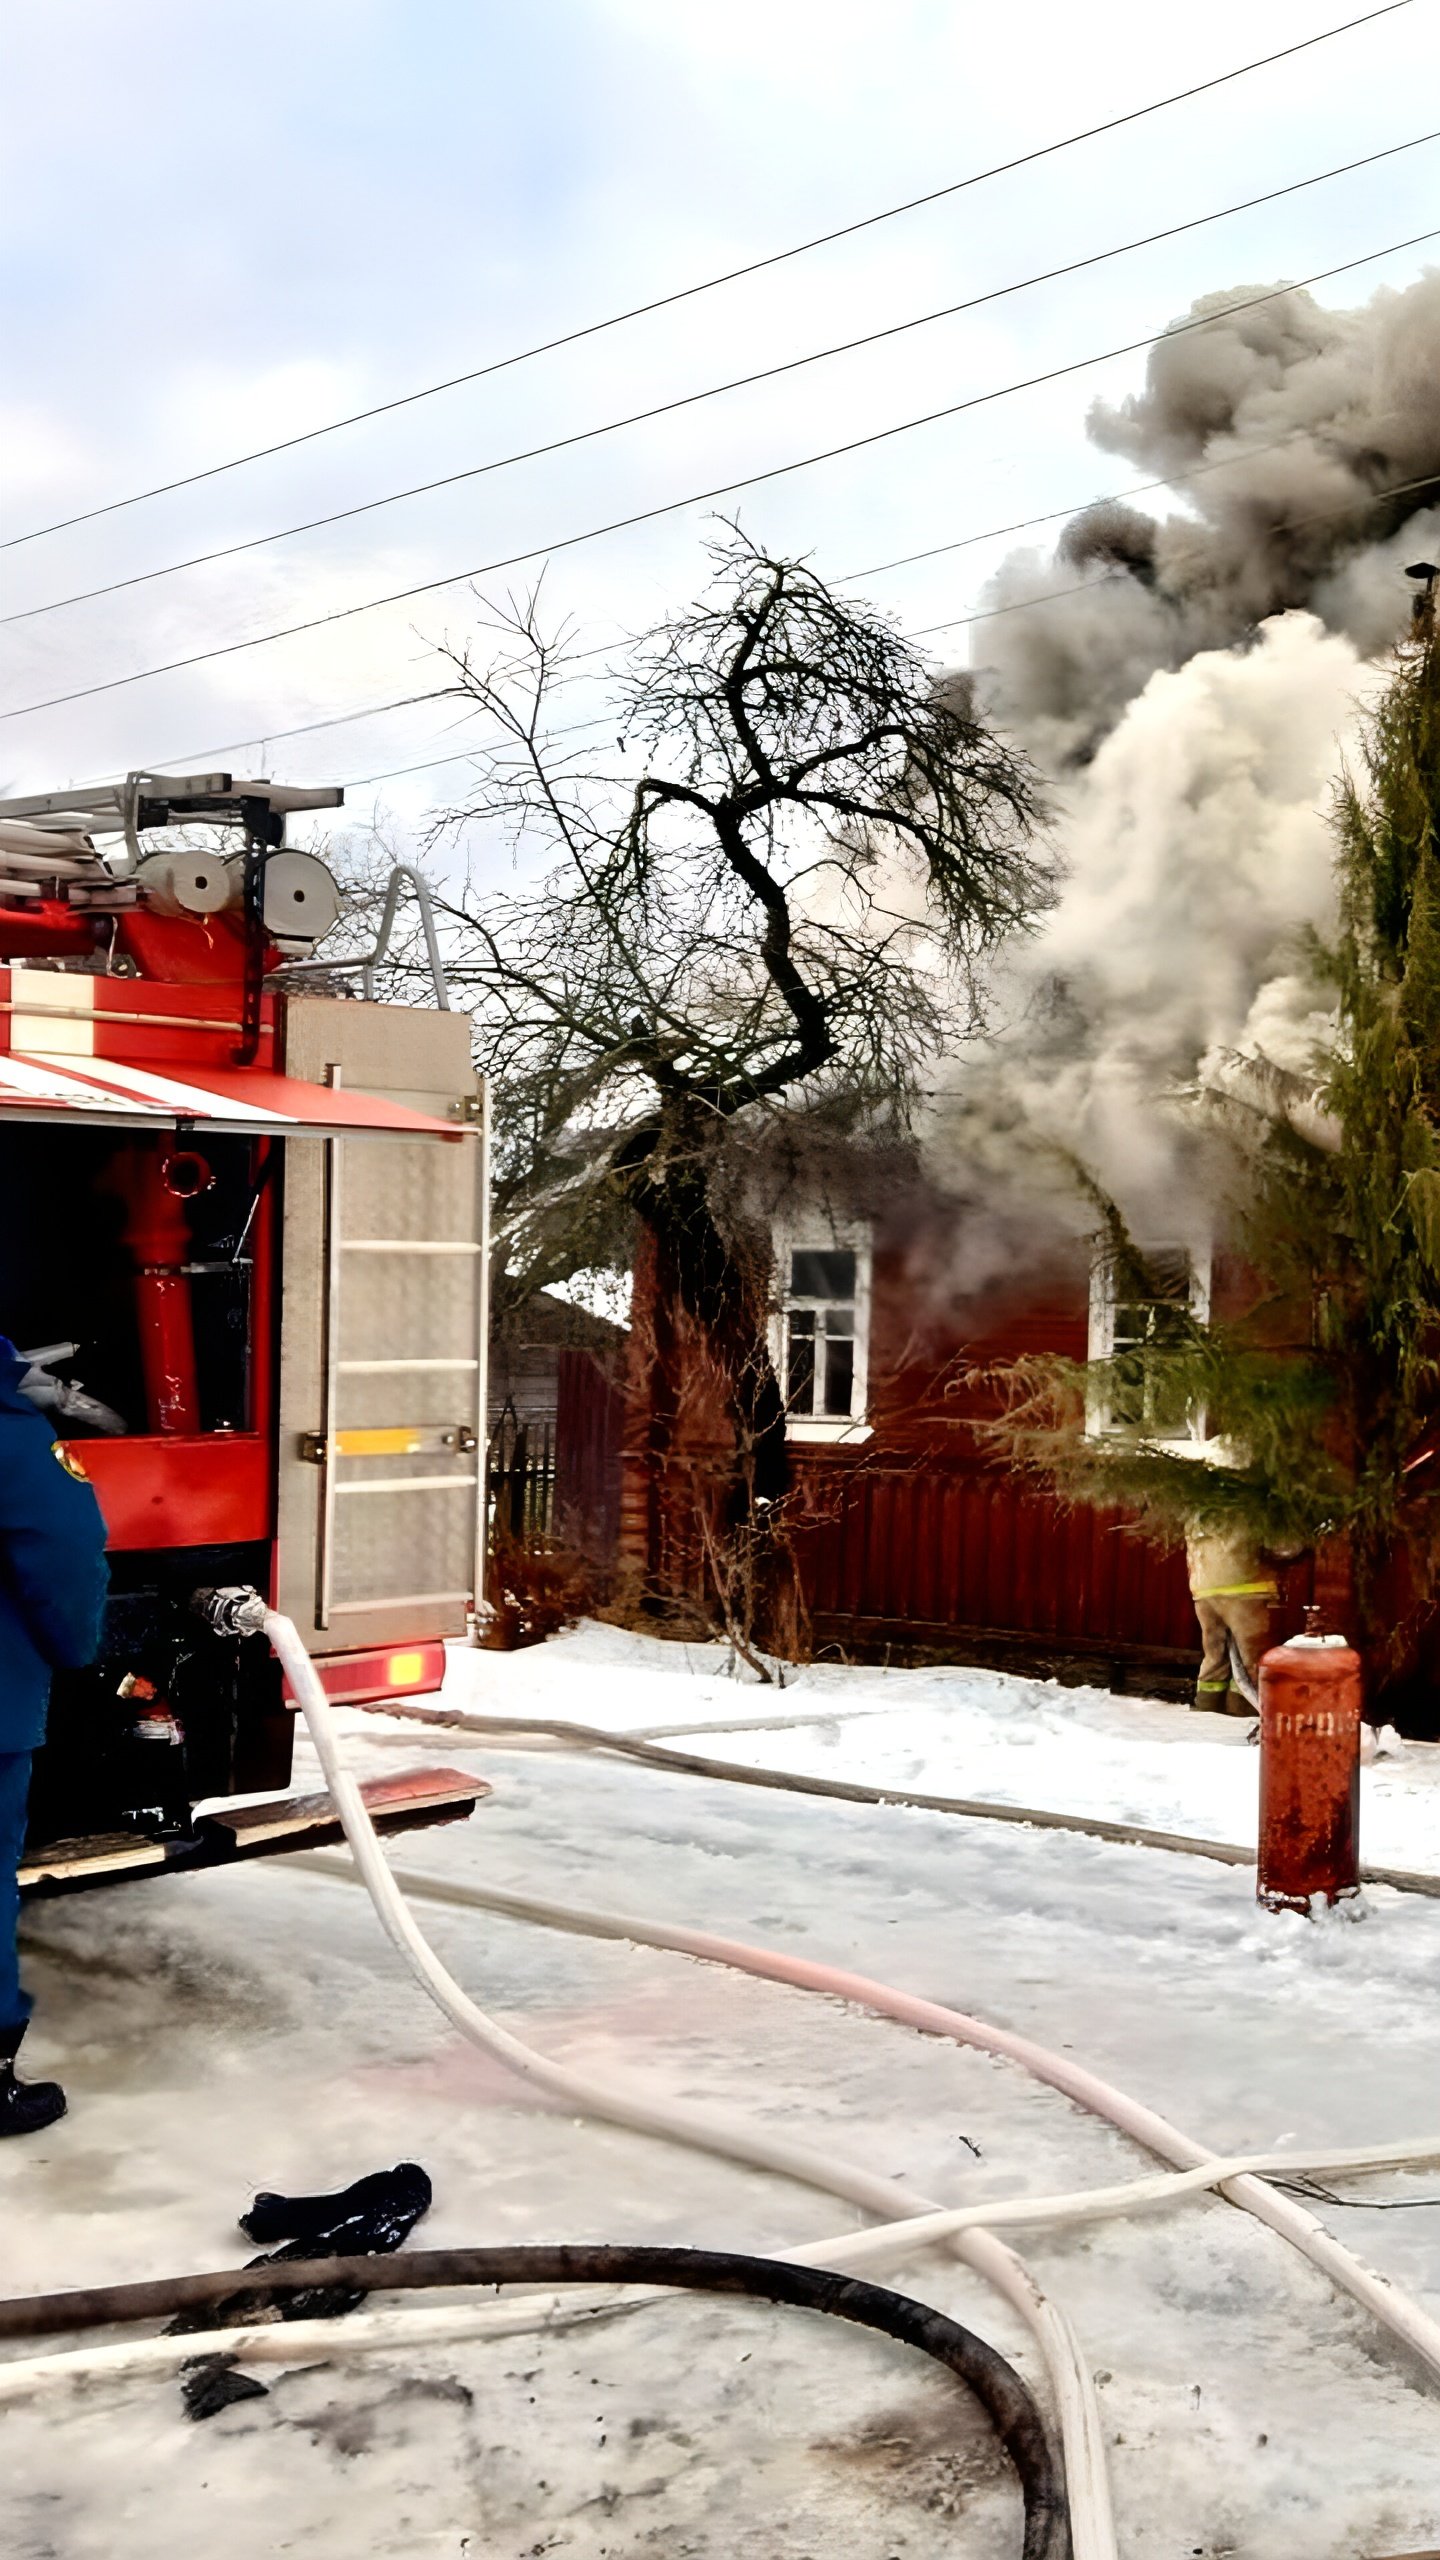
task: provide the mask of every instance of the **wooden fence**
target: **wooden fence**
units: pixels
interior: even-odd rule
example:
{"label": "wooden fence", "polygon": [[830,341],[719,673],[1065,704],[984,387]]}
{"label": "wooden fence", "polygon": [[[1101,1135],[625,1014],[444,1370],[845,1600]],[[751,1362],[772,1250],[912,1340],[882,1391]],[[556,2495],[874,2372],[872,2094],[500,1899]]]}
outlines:
{"label": "wooden fence", "polygon": [[508,1400],[491,1429],[487,1457],[492,1538],[522,1544],[548,1538],[554,1530],[557,1485],[556,1430],[549,1422],[520,1421]]}
{"label": "wooden fence", "polygon": [[998,1465],[919,1459],[899,1468],[806,1457],[801,1472],[813,1499],[797,1539],[801,1583],[818,1639],[868,1652],[885,1643],[941,1647],[960,1638],[989,1638],[1062,1654],[1192,1655],[1197,1639],[1182,1555],[1143,1542],[1116,1514],[1064,1507]]}
{"label": "wooden fence", "polygon": [[[1120,1515],[1060,1504],[998,1463],[955,1451],[953,1440],[942,1450],[873,1457],[798,1446],[792,1453],[799,1502],[793,1532],[801,1591],[816,1645],[864,1657],[887,1653],[1034,1664],[1040,1670],[1094,1661],[1098,1676],[1149,1680],[1162,1674],[1179,1692],[1193,1675],[1199,1644],[1182,1554],[1141,1539]],[[562,1351],[554,1445],[525,1457],[532,1474],[525,1514],[583,1553],[605,1585],[614,1568],[621,1531],[623,1389],[587,1350]],[[637,1476],[626,1495],[626,1539],[638,1548],[628,1559],[650,1590],[703,1606],[705,1580],[694,1523],[680,1498],[647,1500]],[[1276,1631],[1298,1628],[1308,1586],[1289,1574]]]}

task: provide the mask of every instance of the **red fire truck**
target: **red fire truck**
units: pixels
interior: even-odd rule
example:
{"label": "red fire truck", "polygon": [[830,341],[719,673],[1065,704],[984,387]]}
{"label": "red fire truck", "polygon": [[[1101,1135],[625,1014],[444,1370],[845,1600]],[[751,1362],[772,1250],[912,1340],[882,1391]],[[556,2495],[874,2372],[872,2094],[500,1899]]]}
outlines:
{"label": "red fire truck", "polygon": [[[288,817],[340,805],[343,795],[212,773],[178,778],[137,773],[109,789],[0,800],[0,1256],[0,1327],[32,1361],[30,1391],[95,1486],[110,1532],[112,1590],[100,1662],[56,1679],[48,1743],[36,1762],[25,1883],[45,1890],[312,1843],[331,1827],[326,1799],[289,1796],[293,1726],[278,1667],[261,1647],[216,1635],[191,1604],[203,1588],[251,1583],[297,1623],[337,1703],[416,1695],[440,1686],[446,1637],[476,1631],[483,1593],[487,1293],[485,1111],[463,1015],[450,1011],[427,903],[423,909],[436,998],[429,1009],[372,1002],[374,950],[357,995],[314,992],[315,950],[340,914],[335,882],[319,857],[285,843]],[[466,1813],[484,1789],[452,1771],[423,1771],[369,1790],[374,1818],[390,1828]],[[405,880],[395,878],[381,943]]]}

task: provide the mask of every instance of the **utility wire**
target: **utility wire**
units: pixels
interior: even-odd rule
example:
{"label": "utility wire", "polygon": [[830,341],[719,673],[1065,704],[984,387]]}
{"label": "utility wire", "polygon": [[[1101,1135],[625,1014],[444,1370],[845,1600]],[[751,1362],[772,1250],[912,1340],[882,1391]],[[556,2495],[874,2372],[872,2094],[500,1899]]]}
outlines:
{"label": "utility wire", "polygon": [[[339,787],[347,790],[364,788],[389,780],[426,772],[482,754],[492,742],[480,741],[465,749],[360,777],[347,777]],[[930,631],[958,628],[961,622],[982,621],[997,615],[1024,610],[1080,593],[1094,593],[1098,587],[1118,581],[1118,574],[1038,594],[1014,604],[992,608],[954,622],[926,627]],[[552,740],[612,725],[610,714],[593,720],[569,725],[548,733]],[[927,636],[922,632],[908,635],[913,638]]]}
{"label": "utility wire", "polygon": [[[469,760],[493,749],[495,745],[503,743],[503,739],[496,741],[481,741],[455,753],[423,760],[419,763],[361,777],[348,778],[341,788],[358,789],[390,779],[426,772],[456,762]],[[612,726],[612,715],[606,714],[595,719],[569,724],[548,733],[548,742]]]}
{"label": "utility wire", "polygon": [[[1118,492],[1099,492],[1055,510],[985,530],[930,549],[835,578],[834,584],[854,583],[892,569],[1054,522],[1110,501],[1122,503],[1157,489],[1185,488],[1194,480],[1237,467],[1303,440],[1305,431],[1299,431],[1202,466]],[[157,772],[198,772],[249,746],[268,746],[451,697],[454,688],[445,686],[280,729],[259,728],[240,741],[156,759],[150,769]],[[1092,580],[920,628],[908,635],[918,639],[1092,589],[1108,581]],[[1365,493],[1371,500],[1396,496],[1434,485],[1437,474],[1431,473]],[[622,633],[613,640],[579,653],[566,662],[568,670],[609,654],[625,640]],[[349,778],[342,787],[356,787],[428,768],[423,764],[394,769],[382,774]],[[568,671],[554,680],[556,687],[586,680]],[[1298,527],[1319,519],[1315,514],[1285,522]],[[95,787],[118,776],[105,774],[80,787]],[[1346,505],[1320,513],[1345,513]]]}
{"label": "utility wire", "polygon": [[958,550],[1033,529],[1077,515],[1103,504],[1127,504],[1134,498],[1161,490],[1186,487],[1193,482],[1303,441],[1310,431],[1301,428],[1262,445],[1249,447],[1209,463],[1116,491],[1105,491],[1031,517],[955,539],[854,571],[836,575],[835,584],[855,583]]}
{"label": "utility wire", "polygon": [[406,602],[708,503],[859,451],[1029,389],[1036,388],[1261,307],[1296,291],[1357,269],[1440,236],[1438,229],[1393,243],[1205,315],[984,392],[794,460],[766,468],[570,535],[314,616],[297,623],[222,644],[4,711],[0,719],[8,720],[103,695],[142,682],[316,631],[394,604]]}
{"label": "utility wire", "polygon": [[[252,746],[257,749],[386,714],[395,710],[455,697],[457,687],[446,684],[409,697],[401,697],[281,729],[261,727],[251,731],[246,738],[199,751],[156,758],[145,769],[152,774],[195,774],[212,769],[222,757],[235,755]],[[577,654],[564,662],[569,670],[599,656],[608,656],[618,640]],[[78,789],[95,789],[124,777],[113,772],[94,776],[74,787]],[[569,671],[552,678],[550,691],[587,680]]]}
{"label": "utility wire", "polygon": [[[250,745],[268,745],[329,730],[397,710],[451,697],[454,689],[448,686],[279,730],[256,732],[250,738],[186,755],[157,759],[154,771],[200,771],[216,759]],[[1035,595],[914,630],[908,635],[913,641],[1036,607],[1117,582],[1118,574],[1045,590]],[[1050,522],[1102,502],[1108,492],[1073,505],[967,537],[881,566],[888,569]],[[478,741],[465,749],[360,777],[345,777],[343,789],[366,788],[384,781],[430,771],[486,752],[496,741]],[[1169,478],[1143,484],[1121,496],[1139,495],[1155,489],[1187,485],[1190,480],[1228,469],[1301,440],[1293,435]],[[1430,473],[1365,494],[1374,499],[1398,496],[1434,485],[1436,474]],[[609,713],[597,719],[570,724],[549,734],[557,739],[608,726]],[[1297,527],[1349,510],[1345,505],[1287,521],[1287,527]],[[617,642],[608,642],[579,654],[570,665],[607,655]],[[879,569],[848,573],[842,583],[881,573]],[[556,680],[557,684],[583,680],[564,674]]]}
{"label": "utility wire", "polygon": [[[1119,582],[1125,572],[1114,572],[1095,579],[1080,581],[1065,587],[1047,589],[1034,595],[920,628],[906,635],[912,640],[922,639],[940,632],[963,628],[1082,594],[1092,594],[1100,588]],[[341,787],[345,789],[364,788],[390,779],[407,777],[480,755],[496,742],[478,741],[465,749],[361,777],[347,777]],[[444,698],[453,690],[446,687],[432,694],[406,698],[404,702],[391,703],[283,732],[265,732],[263,744],[340,725],[349,720],[372,716],[377,712]],[[1436,475],[1432,473],[1366,494],[1379,499],[1434,485]],[[610,714],[595,719],[571,724],[548,733],[554,740],[609,726]],[[1287,521],[1287,529],[1320,520],[1320,516],[1348,512],[1344,506]],[[204,757],[166,759],[167,766],[180,770],[187,762],[196,770],[206,761]],[[584,654],[591,657],[607,654],[612,643]],[[216,749],[208,751],[212,757],[230,750]],[[1172,484],[1159,482],[1145,485],[1153,488]],[[1028,520],[1034,523],[1050,521],[1049,517]],[[1232,461],[1250,459],[1250,455],[1232,457]],[[1255,451],[1275,450],[1273,445]],[[1004,533],[1018,527],[999,528]],[[983,541],[985,535],[968,538]],[[1285,444],[1295,439],[1276,440]]]}
{"label": "utility wire", "polygon": [[[1061,508],[984,530],[914,554],[834,577],[834,585],[853,583],[965,547],[972,547],[1086,512],[1106,502],[1128,503],[1130,499],[1161,489],[1184,489],[1192,481],[1231,469],[1304,440],[1305,431],[1297,430],[1270,442],[1126,490],[1094,492]],[[197,773],[248,747],[269,746],[448,697],[453,689],[447,686],[323,717],[283,729],[258,728],[243,739],[202,750],[156,758],[149,770],[166,773]],[[566,659],[567,672],[554,679],[556,687],[584,680],[570,671],[625,644],[622,632],[611,640]],[[106,774],[92,777],[85,789],[122,777]],[[947,623],[926,627],[928,632],[956,626]],[[393,777],[384,775],[360,778],[367,781]],[[1375,495],[1398,494],[1392,489]]]}
{"label": "utility wire", "polygon": [[943,632],[966,628],[978,623],[1027,610],[1076,595],[1093,593],[1102,588],[1122,581],[1126,573],[1119,568],[1106,572],[1097,578],[1076,581],[1065,587],[1047,589],[1011,602],[985,608],[932,625],[923,627],[906,635],[910,640],[919,640]]}
{"label": "utility wire", "polygon": [[[248,738],[196,754],[158,759],[150,769],[157,773],[196,773],[207,768],[219,757],[236,753],[246,746],[268,746],[389,713],[400,708],[414,707],[443,698],[452,690],[446,686],[333,715],[283,729],[263,729],[252,732]],[[110,779],[99,776],[96,782]]]}
{"label": "utility wire", "polygon": [[[910,632],[907,636],[913,640],[931,636],[938,632],[961,628],[1075,594],[1093,592],[1096,588],[1114,582],[1109,575],[1097,579],[1083,580],[1063,588],[1046,590],[1033,596],[990,607]],[[1424,489],[1435,490],[1440,483],[1440,474],[1433,470],[1397,484],[1391,484],[1362,493],[1365,500],[1370,502],[1405,495]],[[1283,529],[1286,533],[1351,512],[1357,501],[1351,500],[1297,517],[1286,516]],[[1123,569],[1114,575],[1125,576]]]}
{"label": "utility wire", "polygon": [[0,627],[21,623],[302,536],[584,444],[933,325],[1114,260],[1382,162],[1440,139],[1440,130],[1433,129],[1417,137],[1254,196],[911,318],[596,425],[294,524],[0,616]]}
{"label": "utility wire", "polygon": [[[1063,587],[1047,589],[1028,597],[986,608],[907,633],[912,641],[1035,608],[1081,594],[1089,594],[1122,581],[1126,573],[1119,570]],[[347,779],[341,788],[359,788],[459,761],[484,751],[485,741],[466,750],[379,773]],[[1378,500],[1435,485],[1436,474],[1431,473],[1366,494]],[[571,725],[549,733],[555,739],[609,726],[608,715]],[[1287,530],[1349,511],[1344,505],[1287,521]]]}
{"label": "utility wire", "polygon": [[[1026,610],[1077,594],[1094,592],[1102,586],[1118,582],[1124,573],[1117,570],[1099,578],[1049,590],[1015,602],[987,609],[906,635],[912,639],[1015,612]],[[459,752],[425,759],[420,762],[361,777],[347,777],[339,787],[346,790],[425,771],[483,753],[492,742],[480,741]],[[551,740],[613,725],[613,713],[592,720],[572,724],[548,733]]]}
{"label": "utility wire", "polygon": [[0,549],[16,547],[213,478],[489,376],[774,267],[1117,130],[1410,7],[1412,0],[1385,0],[1387,4],[1208,79],[909,200],[722,273],[413,392],[399,396],[223,462],[9,538]]}
{"label": "utility wire", "polygon": [[[907,633],[912,641],[1024,611],[1081,594],[1092,594],[1104,587],[1122,582],[1126,572],[1117,569],[1098,578],[1078,581],[1064,587],[1046,589],[1031,596],[976,611]],[[342,788],[362,788],[375,783],[429,770],[431,765],[441,766],[483,751],[483,745],[382,773],[347,780]],[[1365,494],[1375,500],[1406,494],[1419,489],[1435,487],[1437,475],[1433,472]],[[1286,520],[1286,531],[1350,511],[1348,503]],[[549,733],[556,739],[609,725],[606,715],[598,719],[570,725]]]}

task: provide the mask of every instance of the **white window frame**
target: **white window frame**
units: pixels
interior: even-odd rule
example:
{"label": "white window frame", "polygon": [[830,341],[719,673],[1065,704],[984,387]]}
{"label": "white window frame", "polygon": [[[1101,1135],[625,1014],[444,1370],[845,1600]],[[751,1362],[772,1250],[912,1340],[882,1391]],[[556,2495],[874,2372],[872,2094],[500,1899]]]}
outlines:
{"label": "white window frame", "polygon": [[[1091,1363],[1109,1360],[1114,1354],[1116,1313],[1120,1298],[1116,1261],[1106,1236],[1093,1239],[1091,1256],[1087,1358]],[[1212,1283],[1213,1251],[1211,1240],[1171,1233],[1137,1242],[1138,1257],[1184,1253],[1189,1265],[1188,1307],[1191,1314],[1201,1326],[1209,1322]],[[1208,1447],[1205,1414],[1193,1412],[1179,1429],[1148,1434],[1145,1445],[1165,1448],[1180,1453],[1198,1453]],[[1119,1436],[1128,1426],[1116,1424],[1110,1409],[1100,1395],[1092,1392],[1087,1403],[1086,1436],[1095,1440]]]}
{"label": "white window frame", "polygon": [[786,1414],[786,1435],[792,1442],[851,1446],[872,1437],[872,1427],[867,1420],[873,1241],[869,1224],[836,1221],[821,1212],[775,1230],[772,1240],[774,1260],[774,1301],[770,1323],[770,1354],[783,1397],[788,1403],[788,1317],[794,1308],[814,1307],[820,1313],[828,1301],[792,1293],[789,1286],[792,1254],[798,1251],[852,1251],[856,1258],[854,1310],[854,1353],[850,1415]]}

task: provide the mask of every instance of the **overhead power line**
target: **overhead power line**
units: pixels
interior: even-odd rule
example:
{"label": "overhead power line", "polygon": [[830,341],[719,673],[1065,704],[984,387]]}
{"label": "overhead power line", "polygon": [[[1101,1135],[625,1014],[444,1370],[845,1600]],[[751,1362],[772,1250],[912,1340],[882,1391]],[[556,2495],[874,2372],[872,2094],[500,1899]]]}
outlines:
{"label": "overhead power line", "polygon": [[[836,574],[831,584],[853,584],[891,570],[1056,522],[1108,502],[1128,504],[1130,499],[1162,489],[1184,489],[1193,481],[1242,467],[1254,460],[1302,441],[1306,431],[1299,430],[1260,445],[1121,491],[1101,491],[1040,514],[982,530],[900,558],[852,572]],[[153,759],[151,770],[167,772],[197,772],[250,746],[273,745],[447,698],[454,690],[449,686],[333,714],[285,728],[259,727],[242,740]],[[606,657],[626,639],[622,632],[612,640],[565,658],[566,672],[554,680],[557,686],[586,680],[571,671],[595,658]],[[84,787],[97,787],[119,775],[95,775]],[[926,632],[956,627],[949,622],[926,627]],[[365,781],[392,778],[384,775],[358,778]],[[1375,495],[1397,494],[1392,489]]]}
{"label": "overhead power line", "polygon": [[[385,715],[393,711],[456,697],[458,687],[448,684],[411,696],[341,712],[282,729],[261,726],[251,731],[244,739],[201,750],[152,758],[145,769],[151,773],[192,774],[212,768],[224,757],[236,755],[251,747],[268,747],[286,741]],[[608,642],[599,647],[576,654],[565,661],[567,671],[552,679],[550,691],[587,680],[569,671],[595,657],[608,656],[615,643]],[[113,772],[92,776],[75,788],[96,789],[125,777]]]}
{"label": "overhead power line", "polygon": [[[907,635],[911,640],[932,636],[937,632],[961,628],[1073,594],[1092,591],[1110,580],[1105,579],[1083,580],[1064,588],[1050,590],[1012,602],[988,607],[913,631]],[[1401,482],[1363,491],[1364,499],[1372,502],[1438,488],[1440,474],[1433,470]],[[1286,516],[1283,529],[1287,534],[1352,511],[1353,499],[1299,516]]]}
{"label": "overhead power line", "polygon": [[196,754],[155,760],[155,772],[197,772],[215,758],[237,752],[242,746],[278,743],[378,716],[403,708],[416,707],[442,698],[452,690],[448,687],[431,688],[423,692],[281,729],[268,728],[253,732],[249,738]]}
{"label": "overhead power line", "polygon": [[311,617],[297,623],[211,647],[2,712],[0,718],[8,720],[62,706],[326,628],[388,606],[404,603],[647,523],[662,519],[875,445],[1032,388],[1036,388],[1202,328],[1213,327],[1284,296],[1440,237],[1440,228],[1401,240],[1228,306],[1226,310],[1171,324],[1167,329],[1089,355],[835,445],[624,516],[601,525]]}
{"label": "overhead power line", "polygon": [[1385,5],[1163,97],[948,184],[737,267],[409,393],[403,394],[241,455],[11,537],[0,549],[20,546],[227,473],[490,376],[769,269],[968,190],[1193,99],[1411,6],[1414,0],[1385,0]]}
{"label": "overhead power line", "polygon": [[[443,687],[430,692],[331,716],[284,730],[263,730],[249,739],[189,754],[155,759],[155,771],[196,771],[243,746],[277,743],[430,701],[453,697],[454,687]],[[908,639],[918,640],[1077,595],[1116,582],[1122,571],[1114,575],[1076,582],[1064,588],[1047,589],[1011,603],[984,608],[909,632]],[[494,741],[480,741],[460,750],[362,777],[345,777],[341,787],[351,789],[422,772],[483,753]],[[1131,495],[1158,487],[1183,486],[1190,479],[1220,469],[1230,468],[1299,440],[1289,436],[1190,473],[1173,475],[1167,481],[1144,484]],[[1397,496],[1434,485],[1434,473],[1365,493],[1375,499]],[[607,713],[594,720],[567,725],[550,733],[555,739],[610,725],[612,715]],[[1055,514],[1073,514],[1098,501],[1094,499],[1023,522],[1034,526],[1055,520]],[[1286,522],[1296,528],[1325,516],[1349,511],[1339,506]],[[574,665],[585,659],[608,655],[615,643],[606,643],[566,663]],[[977,542],[1022,528],[1013,525],[964,539]],[[559,683],[581,680],[567,675],[555,680]],[[95,786],[115,776],[94,777]],[[942,549],[965,547],[959,543],[938,547]],[[852,579],[872,572],[849,573]],[[911,555],[921,559],[929,554]]]}
{"label": "overhead power line", "polygon": [[[425,772],[454,762],[471,760],[504,743],[503,736],[499,741],[481,740],[464,749],[379,773],[348,778],[341,788],[358,789],[387,780]],[[567,724],[548,733],[548,740],[553,741],[612,726],[612,715],[607,713],[595,719]]]}
{"label": "overhead power line", "polygon": [[[153,772],[194,774],[215,765],[223,757],[238,754],[248,747],[264,747],[434,701],[456,698],[459,688],[451,683],[417,694],[330,715],[283,729],[261,727],[251,731],[245,739],[202,750],[152,759],[146,770]],[[616,643],[611,641],[565,659],[565,671],[551,680],[551,692],[588,680],[571,671],[595,657],[608,656]],[[95,776],[78,788],[92,789],[124,777],[112,772]]]}
{"label": "overhead power line", "polygon": [[[1118,569],[1096,578],[1078,581],[1064,587],[1047,589],[1028,597],[974,611],[906,634],[912,641],[1021,612],[1119,583],[1126,573]],[[468,748],[379,773],[347,778],[342,788],[360,788],[473,758],[491,742],[483,741]],[[1395,496],[1433,485],[1436,475],[1431,473],[1368,493],[1376,498]],[[611,725],[607,714],[597,719],[572,724],[549,733],[556,739]],[[1348,510],[1342,507],[1333,507],[1287,521],[1292,529]]]}
{"label": "overhead power line", "polygon": [[[905,637],[913,641],[1011,615],[1121,582],[1127,573],[1121,568],[1096,578],[1079,580],[1064,587],[1046,589],[1031,596],[984,608],[909,632]],[[482,750],[473,746],[454,755],[444,755],[383,773],[348,779],[342,788],[358,788],[469,758]],[[1437,475],[1433,472],[1367,492],[1367,497],[1377,500],[1435,487]],[[1286,519],[1287,532],[1349,511],[1348,503]],[[550,733],[556,738],[609,725],[607,716],[574,725]],[[1274,445],[1252,449],[1257,452],[1274,451]],[[1294,439],[1276,440],[1284,444]],[[1235,461],[1251,458],[1236,456]]]}
{"label": "overhead power line", "polygon": [[1132,499],[1158,491],[1188,487],[1191,482],[1243,466],[1256,459],[1304,441],[1309,431],[1301,428],[1261,445],[1252,446],[1183,472],[1178,471],[1116,491],[1097,492],[1066,505],[939,544],[851,572],[837,573],[834,584],[852,584],[950,553],[1054,523],[1105,504],[1128,505]]}
{"label": "overhead power line", "polygon": [[540,444],[284,527],[0,616],[0,627],[27,621],[264,548],[578,446],[961,315],[1051,281],[1062,279],[1384,161],[1440,139],[1438,129],[1223,207],[897,323]]}
{"label": "overhead power line", "polygon": [[977,609],[967,614],[949,618],[945,621],[920,628],[905,635],[912,641],[931,637],[937,633],[965,628],[995,618],[999,618],[1081,594],[1088,594],[1122,581],[1126,573],[1117,567],[1096,578],[1077,580],[1064,587],[1046,589],[1009,603]]}

